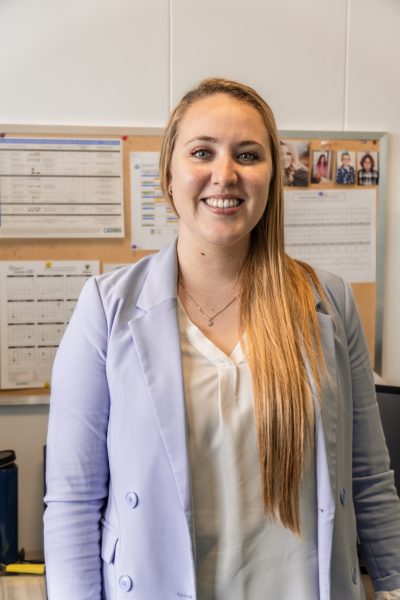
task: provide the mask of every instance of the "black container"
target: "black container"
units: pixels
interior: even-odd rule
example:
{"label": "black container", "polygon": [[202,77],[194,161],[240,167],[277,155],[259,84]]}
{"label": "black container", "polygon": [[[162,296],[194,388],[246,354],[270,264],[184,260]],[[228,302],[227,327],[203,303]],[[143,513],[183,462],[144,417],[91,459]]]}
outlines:
{"label": "black container", "polygon": [[0,563],[5,564],[16,562],[18,555],[18,469],[15,462],[16,456],[13,450],[0,451]]}

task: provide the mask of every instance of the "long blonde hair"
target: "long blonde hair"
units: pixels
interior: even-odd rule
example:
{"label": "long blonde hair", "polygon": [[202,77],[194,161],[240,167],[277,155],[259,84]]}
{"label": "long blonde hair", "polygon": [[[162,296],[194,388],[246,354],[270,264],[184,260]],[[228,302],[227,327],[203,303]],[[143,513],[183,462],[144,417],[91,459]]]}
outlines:
{"label": "long blonde hair", "polygon": [[324,364],[315,309],[314,287],[323,299],[323,293],[316,275],[311,267],[288,257],[284,251],[283,180],[279,136],[271,109],[256,91],[245,85],[230,80],[210,78],[205,80],[184,96],[172,113],[166,128],[160,156],[160,175],[163,192],[173,206],[173,199],[169,191],[171,161],[182,117],[194,102],[214,94],[227,94],[254,107],[262,117],[269,135],[273,166],[273,171],[266,208],[262,218],[252,231],[248,253],[244,261],[237,283],[240,306],[240,330],[247,333],[246,353],[252,375],[257,436],[264,509],[274,519],[278,518],[284,526],[299,534],[300,530],[299,494],[302,477],[314,428],[314,410],[311,377],[318,392],[320,388],[320,367]]}

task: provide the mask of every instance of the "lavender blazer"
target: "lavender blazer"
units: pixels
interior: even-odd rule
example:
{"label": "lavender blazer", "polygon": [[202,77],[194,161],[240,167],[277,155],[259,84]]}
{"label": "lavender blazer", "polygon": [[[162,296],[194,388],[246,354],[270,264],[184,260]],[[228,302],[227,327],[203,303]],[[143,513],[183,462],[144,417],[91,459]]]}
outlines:
{"label": "lavender blazer", "polygon": [[[49,600],[196,600],[191,493],[179,335],[177,320],[177,271],[176,248],[175,244],[128,267],[88,280],[58,351],[54,365],[47,450],[47,487],[45,519],[45,548]],[[367,350],[350,290],[336,275],[319,274],[330,304],[327,313],[317,296],[316,309],[328,372],[324,380],[321,411],[317,411],[316,458],[318,517],[318,549],[320,600],[359,600],[364,598],[357,557],[357,543],[377,591],[400,588],[400,511],[378,414]]]}

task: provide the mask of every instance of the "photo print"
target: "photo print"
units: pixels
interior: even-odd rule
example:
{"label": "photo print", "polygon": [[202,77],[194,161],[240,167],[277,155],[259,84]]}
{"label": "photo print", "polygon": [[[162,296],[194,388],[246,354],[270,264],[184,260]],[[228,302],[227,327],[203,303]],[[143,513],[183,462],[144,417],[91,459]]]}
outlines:
{"label": "photo print", "polygon": [[336,184],[351,185],[356,185],[355,156],[355,152],[344,149],[337,152],[336,159],[336,163],[337,167],[336,172],[336,176],[335,180]]}
{"label": "photo print", "polygon": [[379,181],[378,154],[378,152],[374,151],[368,151],[364,152],[359,152],[357,155],[357,165],[358,169],[357,174],[357,183],[364,186],[367,185],[377,185]]}
{"label": "photo print", "polygon": [[332,183],[332,153],[329,151],[320,150],[312,152],[312,167],[311,182],[315,184],[319,184]]}
{"label": "photo print", "polygon": [[308,187],[309,182],[310,143],[306,141],[288,140],[284,140],[280,140],[282,161],[284,172],[284,185],[289,186]]}

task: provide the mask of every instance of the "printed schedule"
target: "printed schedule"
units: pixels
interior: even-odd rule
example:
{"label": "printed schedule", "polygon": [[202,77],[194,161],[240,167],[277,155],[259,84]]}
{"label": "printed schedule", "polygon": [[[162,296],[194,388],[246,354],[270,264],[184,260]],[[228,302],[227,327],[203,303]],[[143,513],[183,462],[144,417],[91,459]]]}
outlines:
{"label": "printed schedule", "polygon": [[9,138],[0,138],[0,237],[62,237],[67,238],[124,237],[122,164],[122,141],[117,139],[101,139]]}

